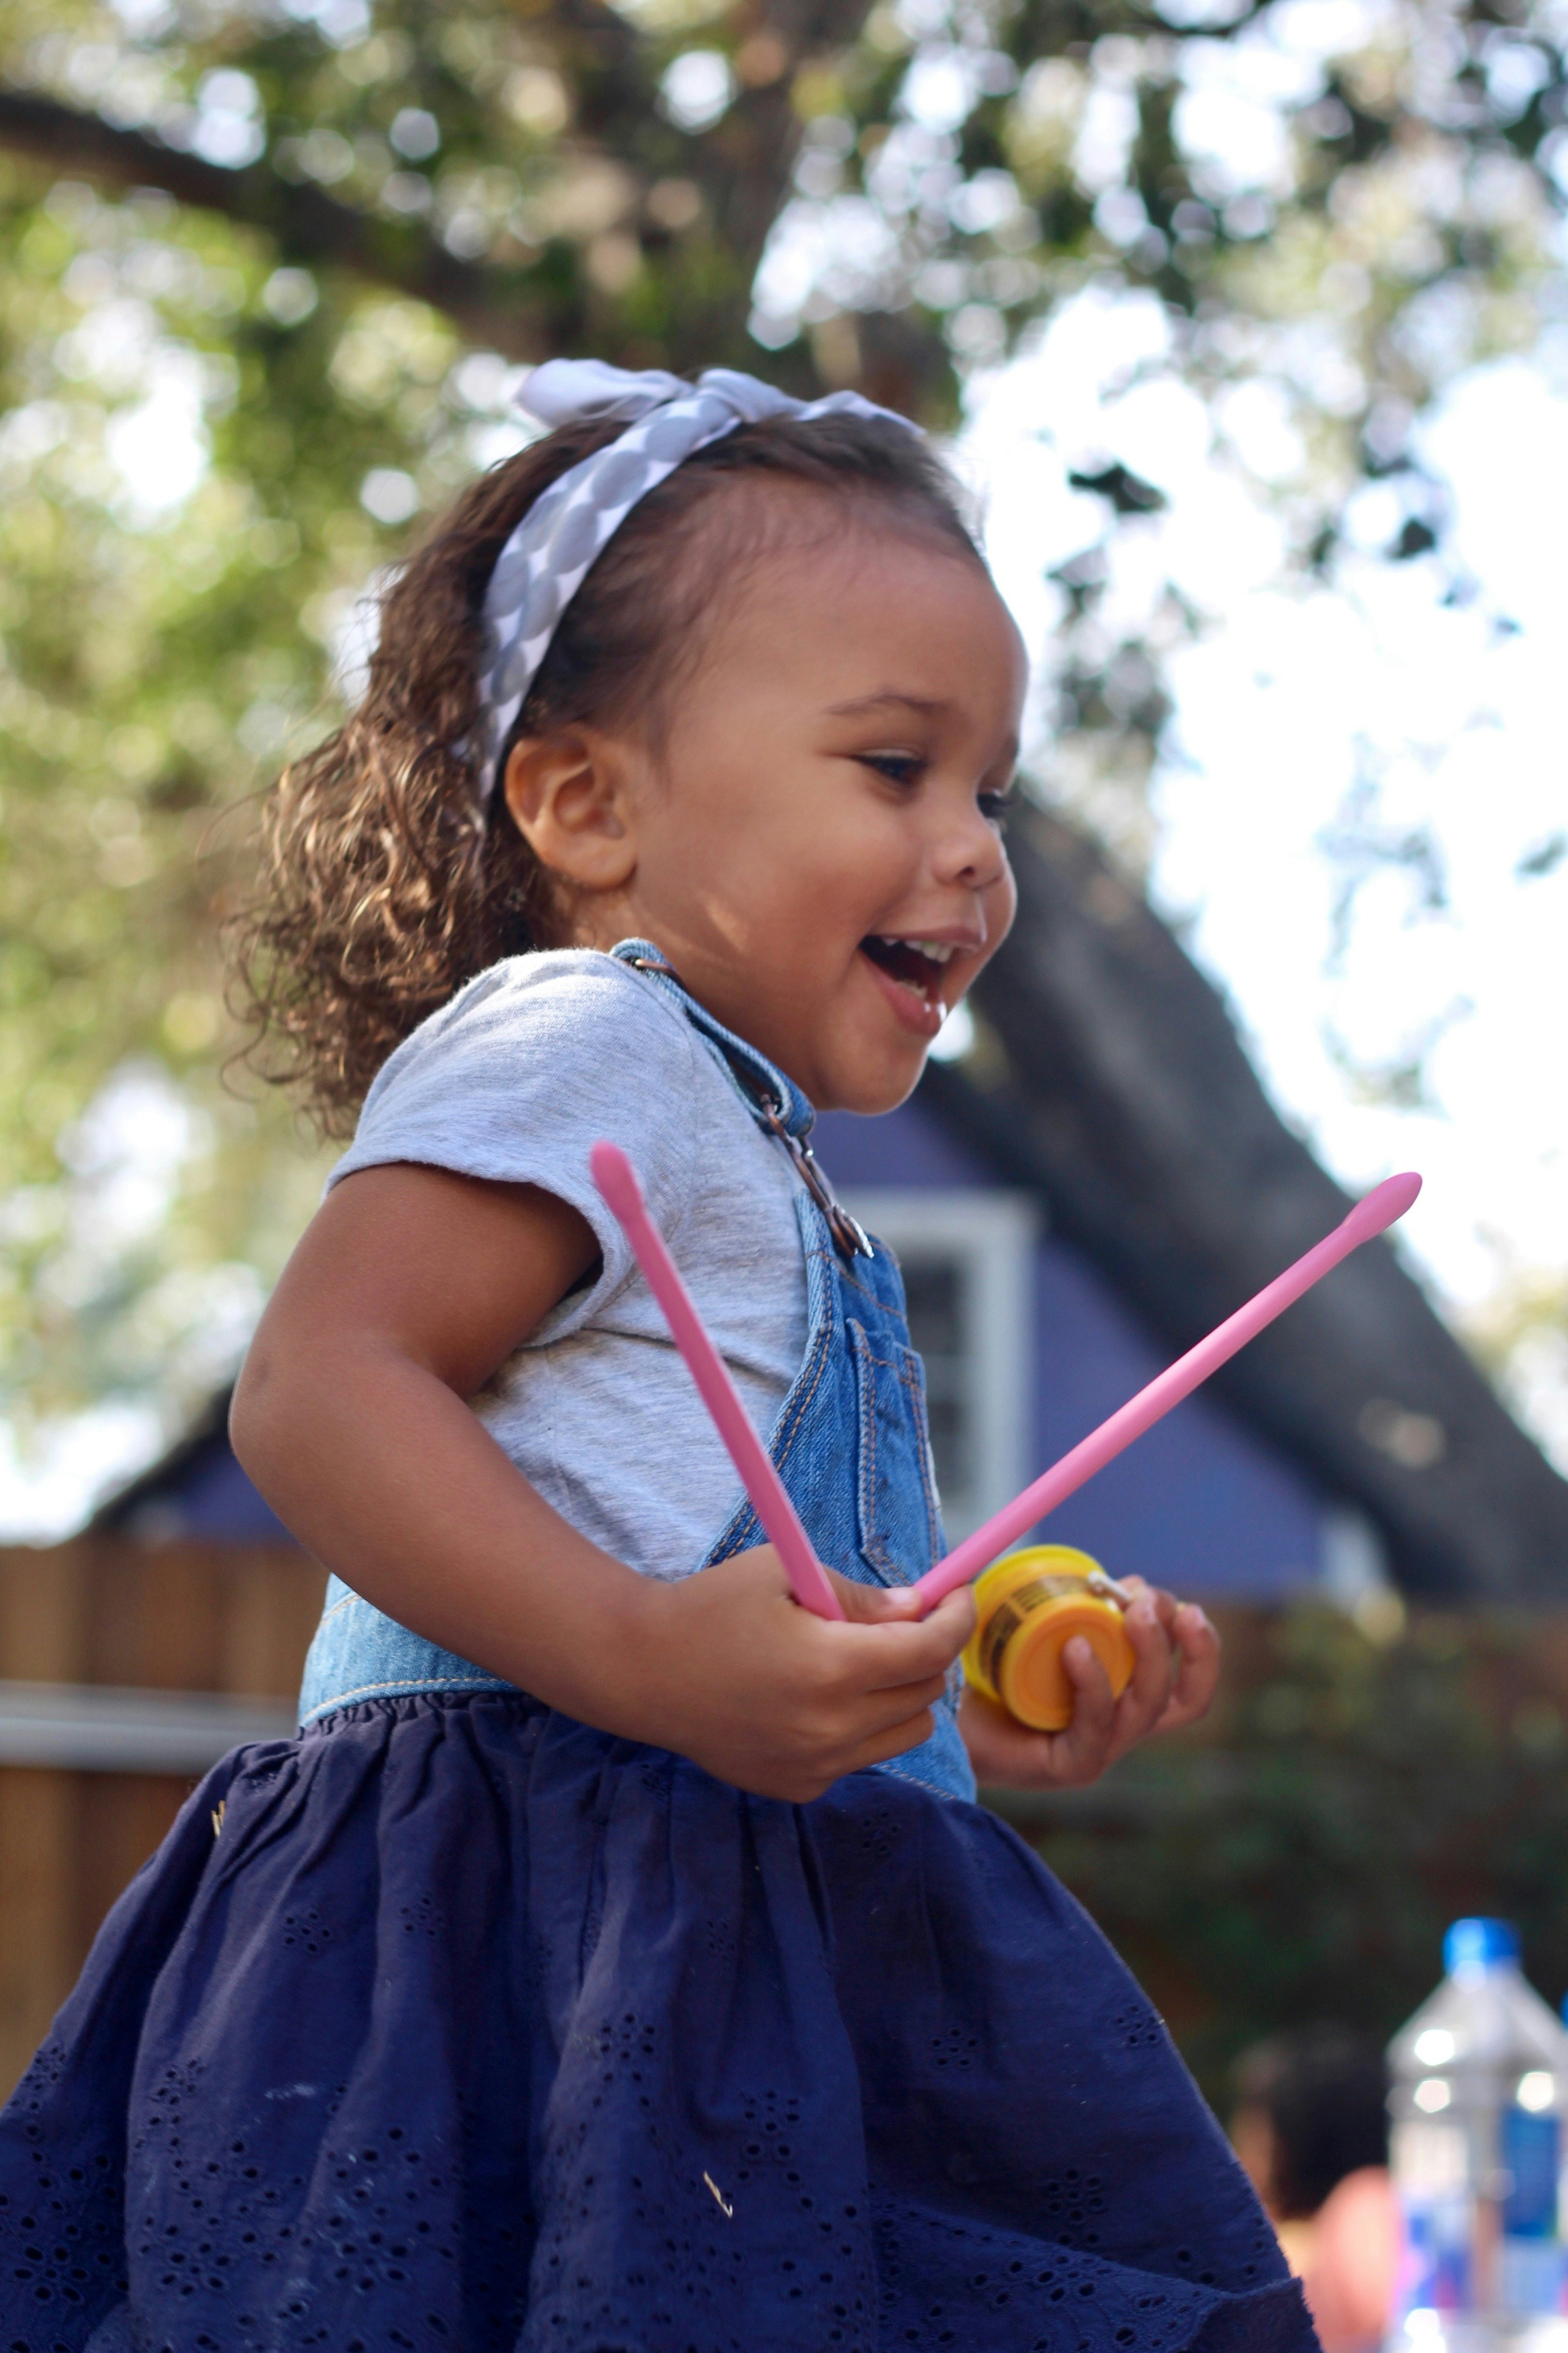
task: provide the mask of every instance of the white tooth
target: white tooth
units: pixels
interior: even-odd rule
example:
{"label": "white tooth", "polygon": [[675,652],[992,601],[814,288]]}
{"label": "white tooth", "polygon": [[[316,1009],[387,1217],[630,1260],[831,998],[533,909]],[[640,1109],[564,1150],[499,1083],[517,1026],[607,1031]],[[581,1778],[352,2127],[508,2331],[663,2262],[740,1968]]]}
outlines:
{"label": "white tooth", "polygon": [[908,946],[940,965],[944,965],[957,952],[953,945],[900,935],[877,935],[882,944],[890,947]]}

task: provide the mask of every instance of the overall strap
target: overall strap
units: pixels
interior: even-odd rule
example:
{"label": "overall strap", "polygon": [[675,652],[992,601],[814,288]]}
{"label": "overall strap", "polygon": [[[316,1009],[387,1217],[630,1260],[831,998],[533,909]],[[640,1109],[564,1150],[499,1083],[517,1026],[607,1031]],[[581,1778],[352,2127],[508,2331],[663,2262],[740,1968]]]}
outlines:
{"label": "overall strap", "polygon": [[836,1199],[830,1183],[807,1140],[816,1117],[814,1107],[792,1081],[746,1041],[726,1029],[692,997],[654,944],[638,938],[618,943],[610,953],[666,993],[710,1048],[752,1119],[783,1145],[827,1223],[837,1250],[845,1260],[875,1257],[875,1248],[860,1224]]}

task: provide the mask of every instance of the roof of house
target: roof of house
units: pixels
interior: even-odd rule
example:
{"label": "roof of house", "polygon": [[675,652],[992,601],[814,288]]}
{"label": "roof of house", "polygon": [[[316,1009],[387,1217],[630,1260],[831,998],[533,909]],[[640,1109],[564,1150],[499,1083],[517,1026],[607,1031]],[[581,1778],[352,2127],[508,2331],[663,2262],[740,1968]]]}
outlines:
{"label": "roof of house", "polygon": [[[1056,1231],[1076,1245],[1173,1353],[1192,1345],[1338,1222],[1349,1202],[1268,1101],[1221,997],[1095,844],[1058,817],[1029,808],[1009,837],[1021,900],[1016,930],[975,987],[976,1045],[962,1062],[931,1064],[919,1099],[1006,1182],[1042,1197]],[[1568,1597],[1568,1486],[1514,1421],[1386,1241],[1359,1251],[1215,1378],[1233,1413],[1375,1520],[1404,1588],[1430,1601],[1537,1603]],[[222,1482],[243,1479],[225,1437],[226,1397],[173,1452],[102,1507],[92,1525],[154,1534],[163,1503],[178,1490],[184,1531],[200,1535],[205,1508],[230,1508]],[[283,1533],[257,1496],[257,1540]]]}
{"label": "roof of house", "polygon": [[[1332,1227],[1349,1201],[1274,1108],[1248,1062],[1223,999],[1094,843],[1057,817],[1033,808],[1018,818],[1008,841],[1021,892],[1017,924],[975,987],[977,1047],[962,1063],[931,1065],[922,1095],[1007,1180],[1046,1198],[1056,1229],[1075,1243],[1173,1352],[1192,1345]],[[1568,1599],[1568,1485],[1514,1421],[1386,1240],[1362,1249],[1215,1377],[1231,1409],[1376,1521],[1401,1585],[1431,1601],[1542,1602]]]}
{"label": "roof of house", "polygon": [[232,1390],[227,1388],[213,1398],[177,1443],[132,1481],[113,1493],[94,1512],[88,1524],[89,1533],[118,1533],[153,1543],[172,1538],[215,1536],[229,1542],[292,1543],[291,1537],[242,1470],[228,1442],[227,1423]]}

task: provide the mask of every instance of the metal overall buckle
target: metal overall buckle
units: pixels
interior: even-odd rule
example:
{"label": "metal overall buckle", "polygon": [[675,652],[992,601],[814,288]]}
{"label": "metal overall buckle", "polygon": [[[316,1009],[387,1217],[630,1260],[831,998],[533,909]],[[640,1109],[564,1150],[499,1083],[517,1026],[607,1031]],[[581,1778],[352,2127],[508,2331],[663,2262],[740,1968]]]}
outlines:
{"label": "metal overall buckle", "polygon": [[[847,1260],[875,1257],[874,1245],[858,1220],[837,1200],[829,1181],[809,1144],[792,1134],[785,1122],[786,1104],[758,1086],[753,1075],[717,1041],[739,1083],[754,1103],[769,1130],[786,1149],[801,1178],[826,1220],[837,1251]],[[684,988],[675,969],[658,958],[638,957],[628,959],[634,968],[667,977]]]}

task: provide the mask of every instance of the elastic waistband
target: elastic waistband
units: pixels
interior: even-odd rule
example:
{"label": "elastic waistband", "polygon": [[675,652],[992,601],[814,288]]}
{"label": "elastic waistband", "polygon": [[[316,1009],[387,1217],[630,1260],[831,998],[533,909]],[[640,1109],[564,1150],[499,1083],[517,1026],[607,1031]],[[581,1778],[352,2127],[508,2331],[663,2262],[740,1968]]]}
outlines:
{"label": "elastic waistband", "polygon": [[[518,1687],[444,1650],[396,1623],[333,1577],[329,1584],[326,1609],[307,1659],[300,1705],[300,1729],[308,1729],[338,1711],[372,1702],[492,1693],[528,1698]],[[937,1706],[935,1730],[919,1747],[874,1767],[946,1797],[973,1800],[976,1787],[949,1696]]]}
{"label": "elastic waistband", "polygon": [[300,1721],[302,1728],[336,1710],[367,1701],[470,1691],[514,1692],[517,1687],[399,1625],[334,1577],[329,1581],[324,1611],[306,1660],[300,1704]]}

